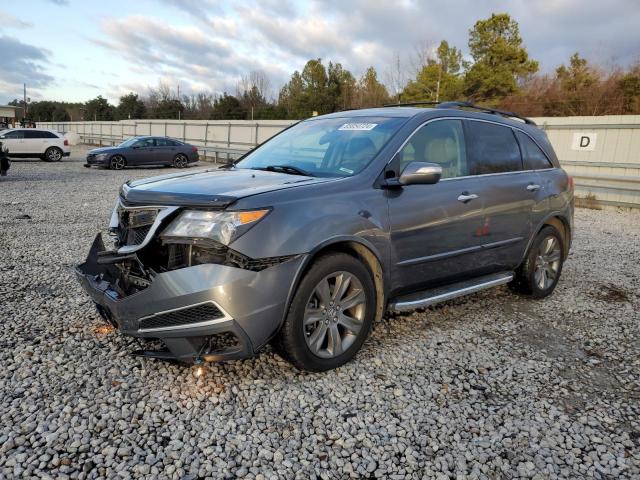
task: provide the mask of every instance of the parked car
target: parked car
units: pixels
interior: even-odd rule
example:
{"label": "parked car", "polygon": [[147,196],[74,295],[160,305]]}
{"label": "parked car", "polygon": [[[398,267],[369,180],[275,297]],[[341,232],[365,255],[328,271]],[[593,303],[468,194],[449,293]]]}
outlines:
{"label": "parked car", "polygon": [[9,156],[13,158],[28,158],[35,157],[47,161],[56,162],[61,160],[62,158],[70,155],[70,148],[68,140],[61,134],[55,131],[51,130],[36,128],[17,128],[0,131],[0,139],[9,152]]}
{"label": "parked car", "polygon": [[118,170],[131,166],[165,165],[180,168],[185,168],[191,163],[197,162],[199,158],[197,147],[191,145],[172,138],[162,137],[143,136],[128,139],[116,146],[99,148],[88,151],[85,167],[100,166]]}
{"label": "parked car", "polygon": [[555,289],[571,244],[573,225],[573,181],[563,170],[544,132],[528,119],[452,101],[429,109],[400,106],[343,112],[312,118],[288,128],[222,171],[217,169],[126,182],[122,187],[109,224],[116,239],[114,249],[106,250],[101,236],[97,235],[86,261],[77,268],[78,277],[104,318],[126,335],[163,341],[166,349],[137,352],[143,356],[193,362],[227,360],[252,356],[269,342],[298,368],[317,371],[338,367],[355,356],[375,323],[387,311],[412,310],[502,284],[532,298],[544,298]]}

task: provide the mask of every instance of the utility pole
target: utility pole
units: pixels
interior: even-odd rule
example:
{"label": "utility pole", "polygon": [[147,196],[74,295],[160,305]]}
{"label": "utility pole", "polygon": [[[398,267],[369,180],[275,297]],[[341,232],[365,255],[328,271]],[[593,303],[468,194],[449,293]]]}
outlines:
{"label": "utility pole", "polygon": [[[181,105],[180,96],[180,86],[178,83],[177,88],[177,96],[179,104],[180,105]],[[178,108],[178,120],[182,119],[181,118],[181,115],[180,108]]]}
{"label": "utility pole", "polygon": [[24,109],[23,107],[24,117],[26,120],[27,116],[27,102],[26,87],[26,83],[23,83],[23,93],[24,97],[23,99],[23,103]]}

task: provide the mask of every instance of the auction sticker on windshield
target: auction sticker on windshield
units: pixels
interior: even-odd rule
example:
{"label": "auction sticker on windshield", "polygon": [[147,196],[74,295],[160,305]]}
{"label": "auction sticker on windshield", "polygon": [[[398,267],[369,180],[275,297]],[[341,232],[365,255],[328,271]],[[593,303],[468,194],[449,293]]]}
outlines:
{"label": "auction sticker on windshield", "polygon": [[338,130],[362,131],[368,131],[373,129],[379,124],[371,123],[344,123]]}

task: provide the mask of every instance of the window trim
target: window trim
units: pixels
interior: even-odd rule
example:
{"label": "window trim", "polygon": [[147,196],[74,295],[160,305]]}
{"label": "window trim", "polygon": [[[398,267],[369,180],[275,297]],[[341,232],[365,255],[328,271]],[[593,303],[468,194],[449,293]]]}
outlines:
{"label": "window trim", "polygon": [[[396,159],[398,154],[417,132],[423,127],[432,122],[446,120],[469,120],[478,122],[482,122],[494,124],[519,131],[528,136],[541,150],[551,165],[552,166],[546,169],[513,171],[483,174],[479,175],[471,175],[441,179],[438,183],[446,181],[452,181],[461,179],[478,178],[501,175],[509,175],[545,171],[558,169],[549,158],[545,151],[540,146],[534,138],[525,131],[520,128],[502,123],[484,119],[479,119],[467,117],[455,116],[448,116],[429,119],[418,125],[404,141],[391,157],[382,170],[382,175],[386,171],[392,162]],[[513,134],[520,149],[520,146],[515,133]],[[524,169],[524,160],[521,156]],[[465,143],[466,141],[466,133],[465,135]]]}

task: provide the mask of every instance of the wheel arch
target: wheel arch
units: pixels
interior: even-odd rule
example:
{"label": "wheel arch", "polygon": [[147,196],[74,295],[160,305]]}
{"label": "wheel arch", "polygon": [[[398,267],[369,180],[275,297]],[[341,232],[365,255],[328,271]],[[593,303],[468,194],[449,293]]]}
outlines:
{"label": "wheel arch", "polygon": [[344,253],[352,256],[363,262],[370,272],[376,292],[376,315],[374,321],[379,321],[385,312],[387,298],[386,289],[388,283],[380,256],[375,247],[362,237],[340,236],[325,241],[315,247],[307,256],[304,262],[299,269],[291,285],[287,300],[285,312],[275,333],[279,331],[285,319],[296,291],[302,279],[306,273],[317,259],[324,255],[331,253]]}
{"label": "wheel arch", "polygon": [[571,244],[572,234],[570,222],[564,215],[558,212],[554,212],[545,217],[537,226],[533,234],[529,240],[525,254],[527,254],[531,245],[538,234],[545,226],[552,226],[557,229],[562,237],[564,254],[563,261],[567,258]]}

